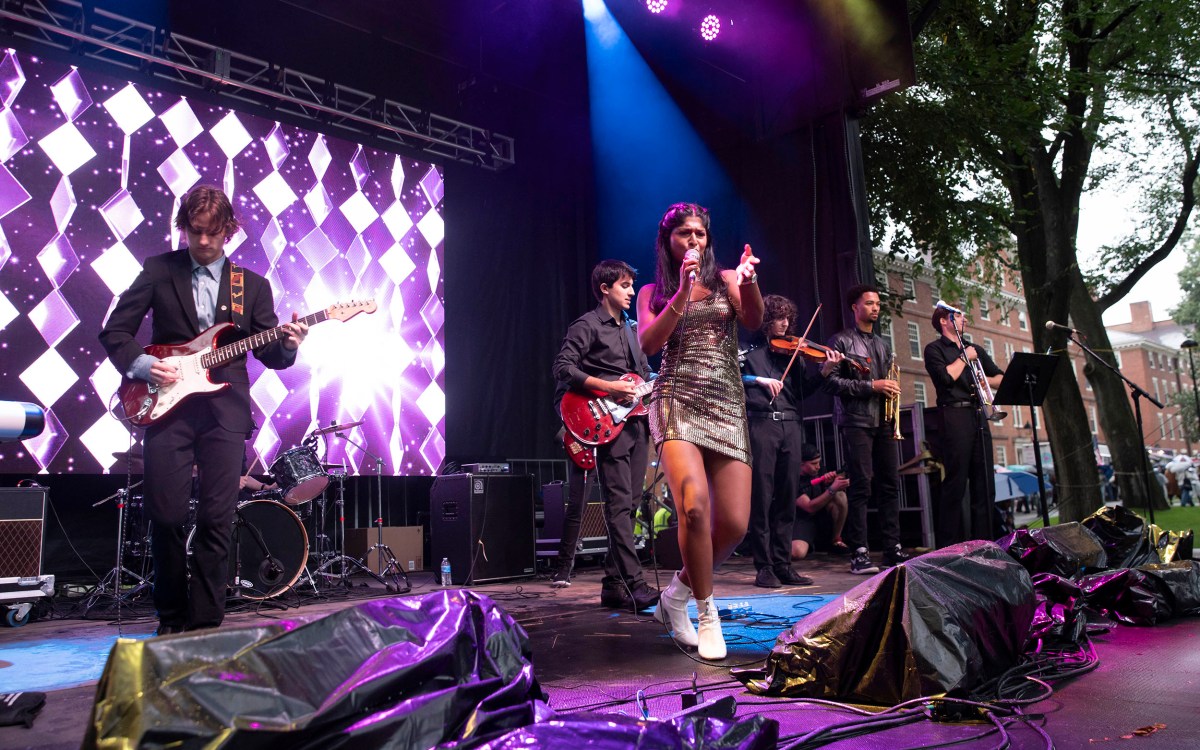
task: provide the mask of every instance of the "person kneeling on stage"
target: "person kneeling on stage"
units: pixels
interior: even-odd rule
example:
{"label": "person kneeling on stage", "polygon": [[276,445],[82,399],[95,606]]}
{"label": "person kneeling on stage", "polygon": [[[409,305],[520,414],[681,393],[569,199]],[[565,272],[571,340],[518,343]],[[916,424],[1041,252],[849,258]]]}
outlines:
{"label": "person kneeling on stage", "polygon": [[832,523],[832,533],[833,539],[832,552],[836,554],[847,554],[850,550],[840,537],[847,516],[848,502],[845,490],[850,484],[848,479],[834,472],[821,473],[821,455],[819,450],[811,444],[806,444],[802,447],[800,468],[802,480],[802,493],[795,499],[796,513],[792,534],[791,557],[796,560],[804,559],[812,548],[817,528],[817,513],[828,510]]}

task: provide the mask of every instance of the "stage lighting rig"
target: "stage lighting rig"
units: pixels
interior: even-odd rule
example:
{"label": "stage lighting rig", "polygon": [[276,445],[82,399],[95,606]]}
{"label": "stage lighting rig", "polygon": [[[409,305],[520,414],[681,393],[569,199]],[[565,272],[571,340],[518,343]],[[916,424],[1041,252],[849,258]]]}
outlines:
{"label": "stage lighting rig", "polygon": [[699,32],[702,39],[706,42],[712,42],[717,38],[721,30],[721,22],[718,16],[714,14],[709,14],[702,19]]}
{"label": "stage lighting rig", "polygon": [[654,14],[659,14],[666,10],[668,4],[668,0],[646,0],[646,6],[649,11]]}

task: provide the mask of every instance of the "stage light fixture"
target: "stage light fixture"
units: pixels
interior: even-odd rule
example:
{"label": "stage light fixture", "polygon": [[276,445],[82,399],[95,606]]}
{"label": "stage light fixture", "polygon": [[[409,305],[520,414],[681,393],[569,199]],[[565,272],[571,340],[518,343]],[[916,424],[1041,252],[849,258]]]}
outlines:
{"label": "stage light fixture", "polygon": [[708,14],[702,21],[700,27],[700,35],[704,41],[710,42],[716,39],[720,32],[721,28],[721,23],[719,18],[714,14]]}
{"label": "stage light fixture", "polygon": [[646,8],[652,13],[659,14],[666,10],[668,4],[668,0],[646,0]]}

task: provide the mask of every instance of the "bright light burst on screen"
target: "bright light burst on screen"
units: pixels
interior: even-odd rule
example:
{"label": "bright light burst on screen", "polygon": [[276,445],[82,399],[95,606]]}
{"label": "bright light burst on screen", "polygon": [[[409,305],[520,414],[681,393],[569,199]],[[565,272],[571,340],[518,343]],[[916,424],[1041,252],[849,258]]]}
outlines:
{"label": "bright light burst on screen", "polygon": [[[375,299],[377,312],[314,326],[293,367],[276,373],[249,359],[253,415],[260,428],[251,440],[250,455],[264,468],[316,426],[363,421],[347,435],[383,461],[386,474],[432,474],[444,458],[443,176],[438,166],[10,50],[0,58],[0,162],[0,399],[36,402],[46,409],[47,428],[39,438],[0,448],[0,459],[8,472],[91,473],[122,468],[111,454],[128,448],[129,431],[105,410],[119,379],[96,337],[117,296],[129,286],[146,257],[178,248],[181,237],[170,223],[183,193],[200,183],[219,185],[230,194],[243,227],[225,246],[231,260],[268,278],[280,319],[312,313],[338,302]],[[362,473],[375,473],[374,458],[338,439],[322,458]]]}
{"label": "bright light burst on screen", "polygon": [[647,8],[651,13],[658,14],[664,12],[668,5],[668,0],[647,0],[646,3]]}
{"label": "bright light burst on screen", "polygon": [[710,14],[703,19],[700,26],[700,34],[703,40],[707,42],[715,40],[721,31],[721,25],[720,20],[716,15]]}

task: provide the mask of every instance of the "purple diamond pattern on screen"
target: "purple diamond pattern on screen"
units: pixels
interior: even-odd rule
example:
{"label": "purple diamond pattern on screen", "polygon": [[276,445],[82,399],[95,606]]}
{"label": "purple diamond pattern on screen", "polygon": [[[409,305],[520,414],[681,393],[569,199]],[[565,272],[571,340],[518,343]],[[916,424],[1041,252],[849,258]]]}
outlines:
{"label": "purple diamond pattern on screen", "polygon": [[[364,420],[349,436],[383,460],[386,474],[432,474],[445,457],[442,172],[433,165],[102,75],[10,52],[0,60],[0,94],[8,105],[0,113],[0,147],[10,151],[0,169],[0,347],[6,353],[0,383],[6,398],[36,402],[47,409],[47,429],[41,436],[5,452],[6,469],[16,472],[122,471],[112,453],[128,449],[129,429],[106,411],[120,378],[95,338],[116,299],[137,276],[144,258],[177,248],[187,240],[171,225],[181,195],[199,183],[218,184],[230,193],[243,228],[225,246],[233,261],[268,278],[280,319],[312,313],[339,302],[375,299],[378,312],[313,326],[294,367],[276,373],[249,359],[254,417],[261,426],[248,445],[249,458],[265,468],[317,426]],[[321,439],[321,459],[374,475],[375,460],[343,439]]]}

